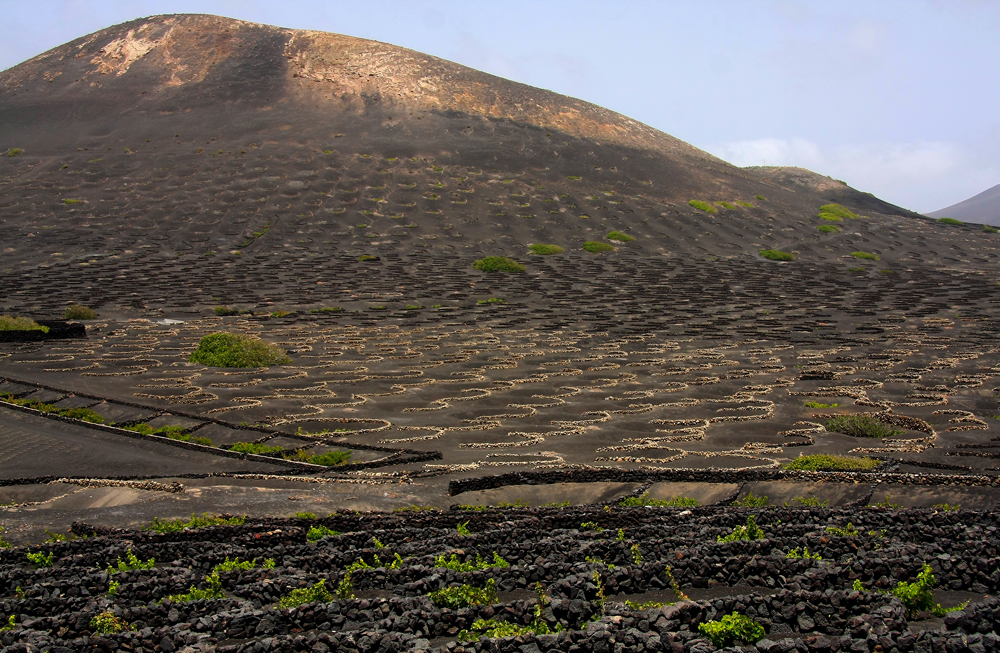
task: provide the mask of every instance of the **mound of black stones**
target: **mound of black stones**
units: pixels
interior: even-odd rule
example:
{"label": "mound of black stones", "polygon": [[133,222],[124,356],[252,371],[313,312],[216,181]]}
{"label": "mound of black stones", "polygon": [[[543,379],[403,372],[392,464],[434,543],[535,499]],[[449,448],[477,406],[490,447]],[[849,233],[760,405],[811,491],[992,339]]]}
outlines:
{"label": "mound of black stones", "polygon": [[[790,508],[739,509],[587,507],[366,513],[344,512],[317,519],[247,518],[243,524],[164,533],[73,525],[78,539],[0,550],[0,641],[4,651],[347,651],[359,653],[436,650],[444,652],[533,653],[547,651],[611,653],[702,653],[716,648],[698,625],[737,612],[757,621],[766,633],[758,642],[729,641],[730,650],[948,653],[997,650],[1000,600],[988,597],[1000,587],[997,516],[986,511]],[[966,593],[974,600],[943,618],[908,609],[891,591],[899,581],[913,582],[926,562],[937,578],[936,600]],[[485,586],[492,580],[498,592],[497,603],[452,609],[435,605],[428,593],[455,585]],[[492,619],[524,626],[543,621],[554,634],[528,634],[473,640],[457,638],[478,619]],[[222,598],[186,601],[167,598],[207,584],[207,576],[225,560],[256,561],[254,567],[220,572]],[[334,599],[281,608],[279,601],[294,590],[312,587],[322,580]],[[460,561],[495,560],[494,554],[510,564],[463,572],[435,565],[439,556]],[[763,539],[719,542],[752,515],[763,532]],[[96,633],[93,618],[108,611],[129,629],[113,634]],[[156,566],[109,574],[108,567],[130,553]],[[319,525],[338,533],[311,542],[307,534]],[[29,561],[28,554],[51,555],[52,567]],[[539,585],[546,596],[541,617],[535,615]],[[787,556],[796,549],[823,559]],[[636,605],[655,599],[660,607]]]}

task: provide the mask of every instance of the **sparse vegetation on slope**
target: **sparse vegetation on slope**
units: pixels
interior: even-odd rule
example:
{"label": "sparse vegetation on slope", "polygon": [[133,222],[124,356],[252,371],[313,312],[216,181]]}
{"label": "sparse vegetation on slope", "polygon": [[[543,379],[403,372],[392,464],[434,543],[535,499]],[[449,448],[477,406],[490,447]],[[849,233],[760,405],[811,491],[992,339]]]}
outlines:
{"label": "sparse vegetation on slope", "polygon": [[687,203],[694,208],[704,212],[711,213],[717,213],[717,210],[711,203],[700,200],[691,200]]}
{"label": "sparse vegetation on slope", "polygon": [[89,320],[95,319],[97,315],[96,311],[86,306],[74,304],[66,308],[64,312],[64,319]]}
{"label": "sparse vegetation on slope", "polygon": [[793,254],[779,250],[773,249],[765,249],[759,251],[760,256],[768,260],[781,261],[791,261],[796,258]]}
{"label": "sparse vegetation on slope", "polygon": [[873,260],[880,260],[880,256],[872,253],[860,251],[851,252],[851,256],[858,259]]}
{"label": "sparse vegetation on slope", "polygon": [[800,456],[784,465],[784,469],[804,471],[832,471],[836,470],[855,471],[869,471],[877,467],[880,461],[871,458],[827,455],[814,454]]}
{"label": "sparse vegetation on slope", "polygon": [[485,272],[518,273],[524,272],[526,268],[516,261],[507,257],[495,256],[491,256],[476,260],[473,264],[474,269]]}
{"label": "sparse vegetation on slope", "polygon": [[941,224],[952,225],[961,225],[964,223],[961,221],[953,218],[947,217],[944,217],[937,219],[937,222]]}
{"label": "sparse vegetation on slope", "polygon": [[32,319],[27,317],[17,317],[0,315],[0,331],[17,330],[31,331],[36,330],[45,333],[49,333],[49,327],[40,325]]}
{"label": "sparse vegetation on slope", "polygon": [[623,243],[627,242],[631,242],[636,240],[635,238],[625,233],[618,231],[613,231],[608,233],[606,237],[610,240]]}
{"label": "sparse vegetation on slope", "polygon": [[869,415],[865,414],[853,414],[840,416],[828,419],[825,424],[826,431],[841,433],[855,437],[878,438],[891,437],[903,433]]}
{"label": "sparse vegetation on slope", "polygon": [[529,250],[534,254],[541,255],[550,255],[562,253],[565,249],[560,246],[552,244],[533,244],[529,246]]}
{"label": "sparse vegetation on slope", "polygon": [[248,335],[219,332],[207,335],[202,338],[197,349],[190,356],[189,361],[213,367],[240,368],[267,367],[288,363],[292,361],[281,348]]}
{"label": "sparse vegetation on slope", "polygon": [[608,251],[612,251],[616,248],[610,244],[599,241],[588,241],[583,244],[582,249],[592,253],[599,253]]}
{"label": "sparse vegetation on slope", "polygon": [[839,221],[844,218],[851,219],[859,219],[863,217],[853,212],[840,204],[830,203],[820,207],[819,213],[819,217],[828,220]]}

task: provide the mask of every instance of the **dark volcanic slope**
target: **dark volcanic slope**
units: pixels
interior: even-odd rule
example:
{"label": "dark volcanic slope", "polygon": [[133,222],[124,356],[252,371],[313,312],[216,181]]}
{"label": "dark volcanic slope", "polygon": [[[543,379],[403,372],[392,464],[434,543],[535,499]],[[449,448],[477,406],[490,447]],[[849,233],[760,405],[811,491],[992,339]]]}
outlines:
{"label": "dark volcanic slope", "polygon": [[[521,255],[529,243],[551,242],[573,250],[616,229],[639,239],[628,247],[648,255],[754,258],[761,247],[779,247],[812,258],[837,258],[860,248],[903,259],[927,258],[927,239],[969,253],[968,234],[940,227],[833,180],[800,170],[739,169],[656,130],[594,105],[492,76],[402,48],[334,34],[289,30],[208,16],[159,16],[116,26],[66,44],[0,74],[0,150],[20,155],[0,157],[0,235],[5,273],[33,274],[36,266],[127,253],[207,254],[221,252],[357,254],[375,251]],[[833,200],[869,217],[843,223],[843,233],[819,232],[818,206]],[[710,215],[687,205],[691,199],[730,203]],[[969,264],[979,269],[996,261],[991,248]]]}
{"label": "dark volcanic slope", "polygon": [[996,225],[1000,225],[1000,183],[972,197],[950,206],[928,214],[934,218],[949,217],[960,220]]}

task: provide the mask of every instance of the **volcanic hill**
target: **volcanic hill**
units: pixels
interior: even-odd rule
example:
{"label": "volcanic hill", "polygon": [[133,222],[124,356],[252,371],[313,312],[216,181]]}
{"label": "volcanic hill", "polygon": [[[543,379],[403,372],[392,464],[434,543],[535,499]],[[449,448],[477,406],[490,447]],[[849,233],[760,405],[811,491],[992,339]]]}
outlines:
{"label": "volcanic hill", "polygon": [[974,196],[950,206],[928,214],[932,217],[939,218],[945,217],[964,221],[996,225],[1000,225],[1000,183]]}

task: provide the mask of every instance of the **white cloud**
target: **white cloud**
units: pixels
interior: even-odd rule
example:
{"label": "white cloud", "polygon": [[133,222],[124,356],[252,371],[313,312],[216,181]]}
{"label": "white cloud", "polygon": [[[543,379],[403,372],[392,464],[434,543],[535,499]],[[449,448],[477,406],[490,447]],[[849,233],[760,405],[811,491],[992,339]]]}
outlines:
{"label": "white cloud", "polygon": [[762,139],[722,143],[706,150],[738,166],[761,165],[798,166],[845,181],[852,186],[904,207],[923,212],[934,211],[967,198],[1000,182],[1000,169],[995,164],[976,161],[972,153],[953,143],[942,142],[849,144],[826,148],[806,139]]}

